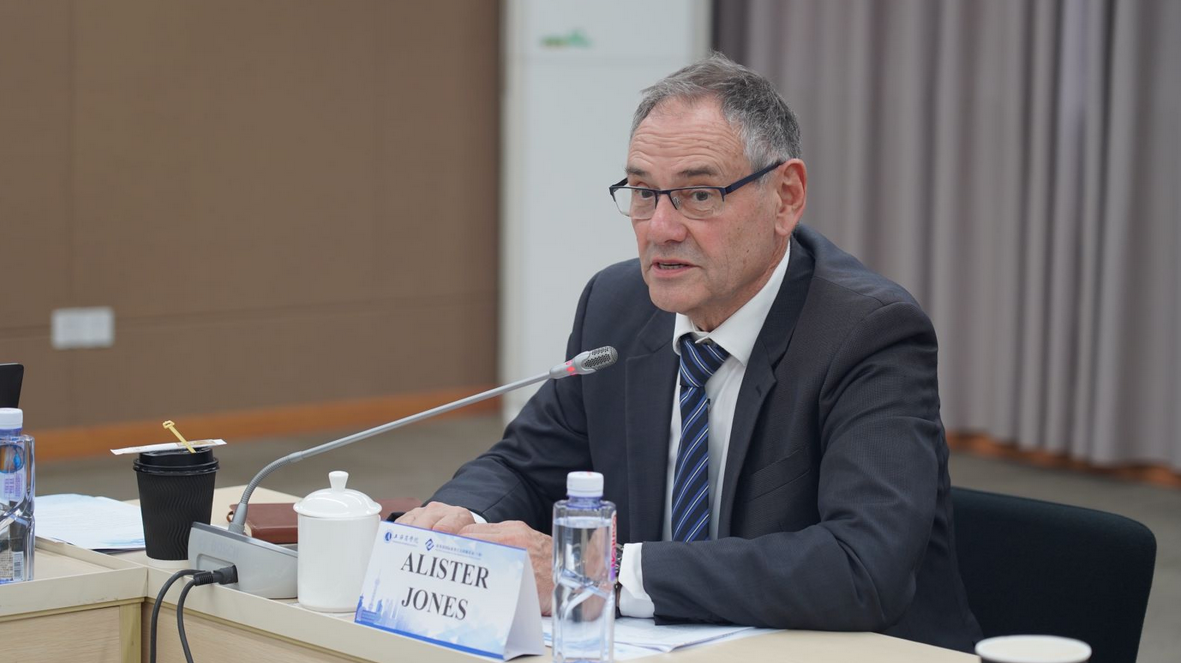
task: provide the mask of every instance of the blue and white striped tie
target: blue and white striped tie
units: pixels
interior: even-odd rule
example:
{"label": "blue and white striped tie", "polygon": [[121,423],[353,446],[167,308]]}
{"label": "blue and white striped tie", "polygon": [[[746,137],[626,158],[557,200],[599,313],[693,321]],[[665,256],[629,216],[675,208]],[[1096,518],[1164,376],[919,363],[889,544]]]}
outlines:
{"label": "blue and white striped tie", "polygon": [[679,340],[681,351],[680,374],[680,387],[681,434],[674,474],[672,508],[672,540],[688,542],[708,540],[710,511],[708,438],[709,434],[708,412],[710,403],[705,390],[705,384],[729,356],[725,350],[709,341],[696,345],[688,334]]}

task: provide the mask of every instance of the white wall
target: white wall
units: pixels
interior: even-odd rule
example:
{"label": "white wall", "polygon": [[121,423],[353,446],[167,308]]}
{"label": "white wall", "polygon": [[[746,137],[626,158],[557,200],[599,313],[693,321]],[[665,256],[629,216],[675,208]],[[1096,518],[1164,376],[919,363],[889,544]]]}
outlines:
{"label": "white wall", "polygon": [[[577,299],[588,279],[603,266],[636,256],[629,219],[617,213],[606,187],[622,178],[631,118],[643,88],[706,54],[709,46],[709,3],[705,0],[596,0],[509,0],[505,5],[505,85],[503,101],[503,167],[501,244],[500,373],[504,382],[536,374],[563,360]],[[505,420],[514,417],[534,390],[521,390],[504,399]]]}

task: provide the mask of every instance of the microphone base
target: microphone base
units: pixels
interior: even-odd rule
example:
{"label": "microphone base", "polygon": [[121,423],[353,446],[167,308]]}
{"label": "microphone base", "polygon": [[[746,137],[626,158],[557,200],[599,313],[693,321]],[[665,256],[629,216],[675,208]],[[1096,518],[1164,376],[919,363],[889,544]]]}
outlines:
{"label": "microphone base", "polygon": [[297,597],[298,558],[297,551],[207,524],[194,522],[190,531],[189,546],[189,566],[201,570],[214,570],[233,565],[237,568],[238,582],[228,586],[250,594],[272,599],[292,599]]}

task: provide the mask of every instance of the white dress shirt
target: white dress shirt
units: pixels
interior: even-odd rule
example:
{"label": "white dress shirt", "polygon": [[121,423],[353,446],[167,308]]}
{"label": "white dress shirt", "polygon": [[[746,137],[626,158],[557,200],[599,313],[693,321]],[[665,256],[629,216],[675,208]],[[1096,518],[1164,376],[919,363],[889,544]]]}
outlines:
{"label": "white dress shirt", "polygon": [[[733,419],[740,388],[754,345],[783,282],[790,257],[790,241],[785,254],[767,282],[749,301],[711,332],[702,332],[686,315],[676,314],[672,348],[680,356],[679,338],[690,333],[697,343],[709,339],[729,352],[729,356],[704,387],[709,400],[708,471],[710,506],[709,534],[712,541],[717,537],[723,479]],[[655,605],[644,589],[641,563],[642,543],[625,544],[620,567],[620,612],[629,617],[653,617]],[[680,439],[681,414],[679,406],[680,384],[679,378],[671,396],[673,405],[670,426],[662,540],[672,541],[671,522],[673,479]]]}

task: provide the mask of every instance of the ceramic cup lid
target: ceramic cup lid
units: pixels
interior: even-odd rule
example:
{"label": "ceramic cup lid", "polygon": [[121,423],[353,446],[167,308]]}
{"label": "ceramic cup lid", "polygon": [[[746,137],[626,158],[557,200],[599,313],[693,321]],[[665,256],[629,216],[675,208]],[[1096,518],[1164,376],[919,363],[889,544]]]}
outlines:
{"label": "ceramic cup lid", "polygon": [[369,517],[380,514],[382,507],[363,493],[345,487],[349,476],[346,471],[333,471],[329,473],[330,488],[315,491],[294,505],[294,510],[301,515],[317,518],[336,519],[345,519]]}

